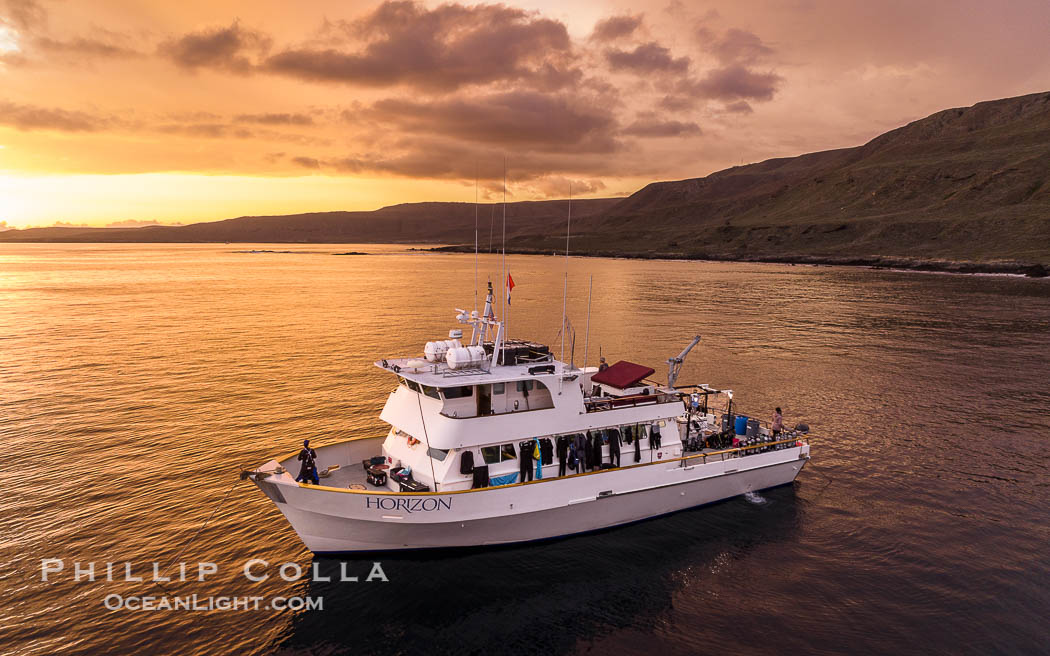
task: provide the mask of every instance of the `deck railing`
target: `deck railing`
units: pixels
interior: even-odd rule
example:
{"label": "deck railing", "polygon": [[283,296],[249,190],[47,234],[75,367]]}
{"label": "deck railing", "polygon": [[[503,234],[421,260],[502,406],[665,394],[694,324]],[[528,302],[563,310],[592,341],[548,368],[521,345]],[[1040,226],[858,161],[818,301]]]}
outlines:
{"label": "deck railing", "polygon": [[677,402],[681,402],[679,395],[662,392],[658,392],[651,394],[640,394],[618,397],[591,397],[584,400],[586,411],[591,412],[603,411],[625,407],[635,407],[641,405],[647,405]]}

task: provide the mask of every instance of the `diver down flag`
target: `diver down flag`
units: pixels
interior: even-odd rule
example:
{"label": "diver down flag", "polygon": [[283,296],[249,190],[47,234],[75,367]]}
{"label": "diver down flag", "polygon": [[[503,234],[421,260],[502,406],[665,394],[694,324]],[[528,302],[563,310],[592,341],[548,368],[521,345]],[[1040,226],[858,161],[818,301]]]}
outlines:
{"label": "diver down flag", "polygon": [[515,284],[509,272],[508,271],[507,282],[507,300],[508,306],[511,302],[511,293],[515,285]]}

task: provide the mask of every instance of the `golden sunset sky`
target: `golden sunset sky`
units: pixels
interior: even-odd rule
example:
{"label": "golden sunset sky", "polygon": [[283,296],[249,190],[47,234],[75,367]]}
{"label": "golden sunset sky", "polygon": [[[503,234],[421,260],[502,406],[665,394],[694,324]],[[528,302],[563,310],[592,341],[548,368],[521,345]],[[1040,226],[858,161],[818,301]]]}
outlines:
{"label": "golden sunset sky", "polygon": [[737,164],[862,143],[882,132],[940,109],[1050,89],[1050,1],[885,0],[522,2],[503,4],[323,1],[0,0],[0,223],[0,228],[64,223],[98,225],[212,220],[244,215],[379,207],[422,200],[474,201],[474,175],[480,176],[483,200],[499,198],[505,156],[511,200],[565,197],[571,180],[575,196],[625,195],[654,180],[696,177]]}

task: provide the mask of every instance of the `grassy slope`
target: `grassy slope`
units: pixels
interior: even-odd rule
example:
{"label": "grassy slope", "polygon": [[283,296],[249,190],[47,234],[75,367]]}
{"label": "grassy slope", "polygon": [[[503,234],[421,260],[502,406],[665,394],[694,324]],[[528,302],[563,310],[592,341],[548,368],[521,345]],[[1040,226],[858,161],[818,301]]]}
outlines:
{"label": "grassy slope", "polygon": [[[1050,92],[944,111],[885,134],[863,146],[772,160],[725,170],[703,178],[651,184],[624,201],[577,224],[575,246],[585,251],[622,251],[641,255],[658,253],[739,258],[862,258],[882,256],[980,261],[1013,260],[1050,264]],[[541,250],[557,248],[557,240],[535,235],[519,241],[519,246]]]}

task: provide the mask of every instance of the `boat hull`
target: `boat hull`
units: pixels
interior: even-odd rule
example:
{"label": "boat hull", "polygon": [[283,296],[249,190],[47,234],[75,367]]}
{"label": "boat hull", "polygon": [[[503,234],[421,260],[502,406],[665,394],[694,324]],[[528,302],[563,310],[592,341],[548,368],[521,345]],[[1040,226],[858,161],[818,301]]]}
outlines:
{"label": "boat hull", "polygon": [[544,540],[624,525],[737,496],[793,482],[810,457],[808,444],[767,453],[710,461],[702,458],[645,465],[462,493],[413,495],[355,492],[259,480],[255,483],[274,501],[308,549],[317,554],[433,548],[473,547]]}

